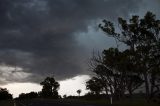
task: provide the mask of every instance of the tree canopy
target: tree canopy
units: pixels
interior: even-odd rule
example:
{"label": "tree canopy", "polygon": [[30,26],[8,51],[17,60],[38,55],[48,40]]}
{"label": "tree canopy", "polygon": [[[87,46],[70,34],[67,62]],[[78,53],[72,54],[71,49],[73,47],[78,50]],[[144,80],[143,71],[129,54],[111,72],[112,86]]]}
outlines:
{"label": "tree canopy", "polygon": [[[102,55],[93,56],[91,63],[93,68],[92,68],[96,78],[100,80],[101,84],[105,90],[107,95],[107,92],[110,92],[112,96],[116,98],[120,98],[124,96],[125,92],[128,92],[130,95],[143,84],[144,84],[146,96],[147,99],[152,98],[157,94],[160,93],[160,20],[156,19],[156,15],[151,12],[147,12],[144,17],[140,18],[138,17],[140,16],[133,15],[128,21],[122,18],[118,18],[118,24],[117,28],[120,28],[117,32],[113,23],[107,20],[103,20],[103,24],[98,25],[102,31],[106,33],[106,35],[114,38],[119,42],[123,43],[127,46],[125,50],[120,50],[119,47],[115,48],[110,48],[106,50],[103,51]],[[87,86],[91,86],[93,84],[91,83],[87,83]],[[87,87],[91,90],[93,89],[91,88]]]}
{"label": "tree canopy", "polygon": [[79,95],[79,97],[82,91],[81,89],[78,89],[77,92]]}
{"label": "tree canopy", "polygon": [[0,88],[0,100],[5,100],[12,99],[12,94],[10,94],[6,88]]}
{"label": "tree canopy", "polygon": [[44,78],[46,79],[39,84],[43,86],[41,93],[41,94],[43,97],[47,97],[58,98],[59,97],[58,92],[59,86],[60,86],[58,82],[52,77],[46,77],[48,78]]}

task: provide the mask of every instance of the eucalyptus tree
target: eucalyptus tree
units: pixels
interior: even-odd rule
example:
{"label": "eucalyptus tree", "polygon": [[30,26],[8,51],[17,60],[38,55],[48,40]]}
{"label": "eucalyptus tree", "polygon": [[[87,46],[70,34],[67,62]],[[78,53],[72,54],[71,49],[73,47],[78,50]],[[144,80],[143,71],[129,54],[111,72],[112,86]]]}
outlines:
{"label": "eucalyptus tree", "polygon": [[122,51],[120,51],[116,48],[109,48],[108,50],[104,50],[101,56],[100,55],[96,56],[93,56],[92,60],[91,58],[91,65],[96,77],[92,77],[89,82],[87,82],[86,86],[91,89],[90,90],[94,91],[96,90],[100,92],[101,91],[105,91],[107,95],[110,93],[110,96],[116,98],[114,99],[119,99],[122,97],[124,97],[124,95],[127,91],[131,95],[138,87],[142,85],[143,81],[140,76],[140,75],[136,73],[133,71],[135,66],[132,62],[129,55],[129,51],[128,50]]}
{"label": "eucalyptus tree", "polygon": [[[132,71],[142,76],[143,80],[144,80],[145,86],[146,96],[148,100],[150,96],[152,98],[154,95],[160,91],[160,84],[159,80],[160,70],[160,33],[159,35],[160,29],[160,20],[156,19],[156,15],[148,11],[144,17],[140,19],[139,16],[134,15],[129,21],[126,20],[122,18],[118,18],[118,28],[121,30],[116,32],[114,25],[112,22],[105,20],[103,20],[103,24],[100,24],[99,26],[102,30],[104,32],[109,36],[114,38],[120,42],[121,42],[128,46],[129,47],[128,52],[129,50],[129,54],[128,55],[134,67]],[[113,62],[115,62],[114,59]]]}

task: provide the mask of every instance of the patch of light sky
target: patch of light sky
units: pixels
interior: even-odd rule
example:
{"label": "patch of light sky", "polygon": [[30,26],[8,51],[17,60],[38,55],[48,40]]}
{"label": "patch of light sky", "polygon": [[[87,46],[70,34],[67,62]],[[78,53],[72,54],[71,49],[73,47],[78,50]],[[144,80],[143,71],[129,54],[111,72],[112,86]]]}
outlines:
{"label": "patch of light sky", "polygon": [[[81,95],[83,95],[89,91],[86,90],[85,83],[86,81],[90,79],[91,78],[87,75],[80,75],[82,76],[77,76],[66,80],[60,81],[59,80],[60,86],[60,87],[59,91],[58,91],[61,96],[65,95],[69,96],[70,95],[78,95],[76,91],[79,89],[83,90],[82,91]],[[38,84],[34,83],[11,83],[6,85],[0,86],[0,87],[5,88],[7,88],[11,94],[13,94],[14,99],[15,97],[19,97],[17,96],[21,93],[26,93],[33,92],[31,91],[37,92],[41,91],[42,88],[43,87]]]}
{"label": "patch of light sky", "polygon": [[93,50],[100,51],[101,51],[110,47],[114,47],[116,46],[115,44],[115,40],[113,38],[109,37],[106,36],[105,33],[103,33],[100,29],[95,27],[96,26],[88,26],[88,30],[85,32],[81,32],[74,34],[78,37],[76,37],[79,44],[80,45],[84,47],[88,50],[92,52]]}
{"label": "patch of light sky", "polygon": [[160,14],[158,13],[160,13],[159,9],[160,5],[159,7],[160,3],[160,0],[153,0],[151,3],[151,0],[143,0],[143,5],[142,3],[143,8],[140,9],[138,13],[138,15],[140,15],[144,16],[147,11],[150,11],[154,13],[154,15],[155,13],[158,20],[160,18]]}
{"label": "patch of light sky", "polygon": [[[79,44],[80,45],[84,47],[89,51],[91,52],[89,53],[91,56],[93,51],[97,51],[101,53],[104,49],[113,48],[117,47],[118,44],[119,49],[122,50],[126,49],[126,47],[123,43],[119,42],[116,42],[115,38],[107,36],[108,35],[104,32],[99,28],[98,29],[98,24],[100,23],[104,24],[102,22],[102,18],[101,20],[98,20],[89,25],[87,31],[83,32],[81,32],[75,33],[77,40],[77,41]],[[119,28],[116,27],[117,25],[118,19],[117,22],[114,22],[115,28],[116,32],[120,32]],[[114,21],[111,20],[107,20],[112,22]]]}

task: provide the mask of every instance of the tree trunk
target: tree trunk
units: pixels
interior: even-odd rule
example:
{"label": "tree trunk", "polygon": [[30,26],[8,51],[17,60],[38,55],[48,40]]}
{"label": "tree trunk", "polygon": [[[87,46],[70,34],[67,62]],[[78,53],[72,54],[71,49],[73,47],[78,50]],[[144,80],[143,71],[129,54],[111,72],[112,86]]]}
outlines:
{"label": "tree trunk", "polygon": [[151,94],[150,95],[150,99],[152,99],[154,95],[155,82],[155,75],[152,71],[151,78],[151,92],[150,90]]}
{"label": "tree trunk", "polygon": [[128,89],[130,99],[131,97],[132,99],[132,96],[133,94],[131,89]]}
{"label": "tree trunk", "polygon": [[147,73],[142,74],[144,75],[145,85],[146,97],[147,101],[149,101],[150,92],[149,85],[148,77]]}

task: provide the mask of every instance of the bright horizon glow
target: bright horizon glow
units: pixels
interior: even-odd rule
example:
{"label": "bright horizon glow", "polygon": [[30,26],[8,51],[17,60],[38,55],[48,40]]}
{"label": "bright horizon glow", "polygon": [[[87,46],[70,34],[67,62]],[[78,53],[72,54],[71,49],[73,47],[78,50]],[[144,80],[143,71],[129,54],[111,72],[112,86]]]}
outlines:
{"label": "bright horizon glow", "polygon": [[64,95],[68,95],[66,96],[74,95],[72,96],[78,95],[77,92],[78,89],[81,89],[82,90],[81,95],[83,95],[88,92],[86,89],[85,82],[91,78],[87,75],[80,75],[82,76],[77,76],[70,79],[64,80],[65,81],[60,81],[60,87],[59,94],[63,96]]}
{"label": "bright horizon glow", "polygon": [[[78,95],[76,91],[79,89],[83,90],[82,91],[81,95],[85,95],[83,94],[87,93],[86,87],[85,86],[85,82],[89,79],[91,78],[87,75],[80,75],[82,76],[78,76],[68,79],[67,79],[63,81],[59,81],[60,84],[59,95],[63,96],[64,95],[68,95],[66,96],[73,95]],[[14,98],[20,96],[18,95],[22,93],[26,93],[33,92],[31,91],[37,92],[41,91],[42,88],[43,87],[38,84],[34,83],[12,83],[10,84],[9,84],[1,86],[0,87],[5,88],[6,88],[10,91],[8,92],[14,95],[13,96]]]}

